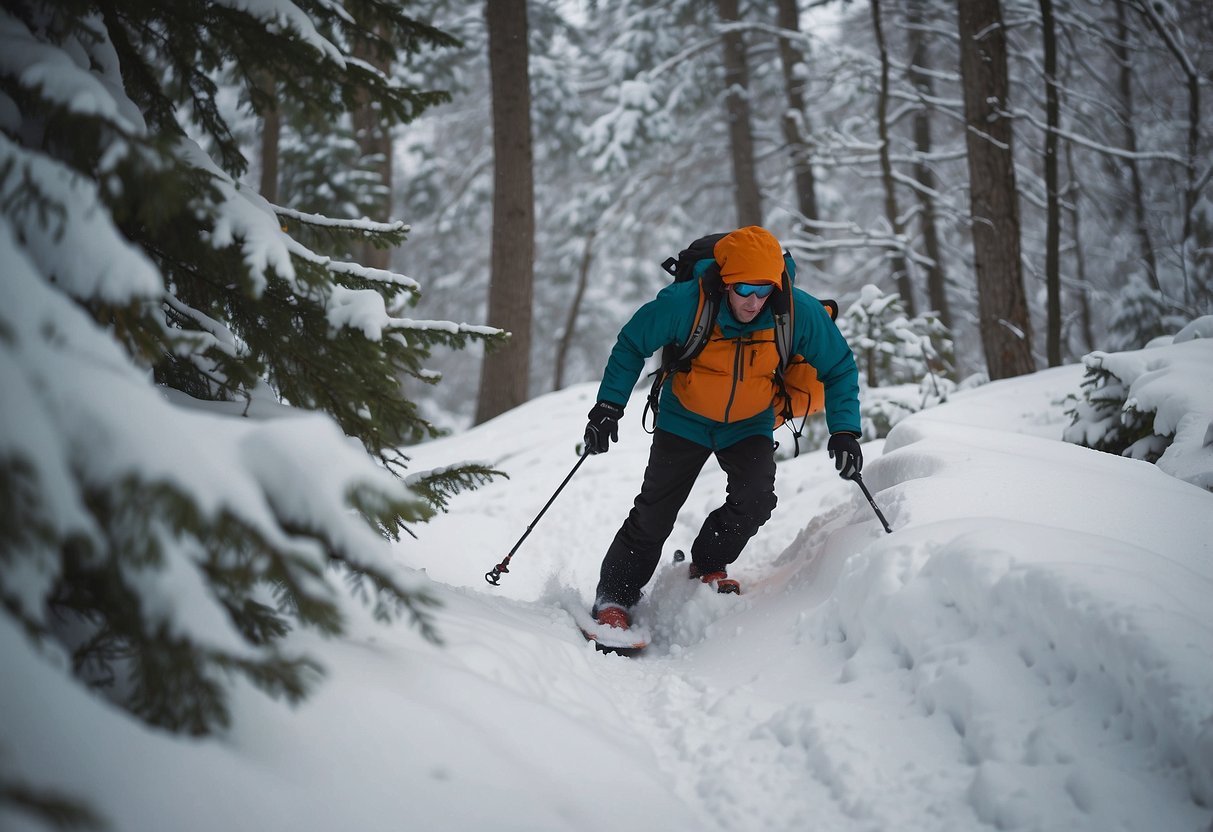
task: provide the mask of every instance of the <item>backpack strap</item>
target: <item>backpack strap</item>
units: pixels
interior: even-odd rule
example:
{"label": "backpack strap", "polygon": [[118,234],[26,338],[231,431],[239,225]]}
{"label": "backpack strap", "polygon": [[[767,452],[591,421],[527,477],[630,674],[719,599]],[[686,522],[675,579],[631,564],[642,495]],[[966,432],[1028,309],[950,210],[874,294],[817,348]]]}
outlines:
{"label": "backpack strap", "polygon": [[[794,320],[795,303],[792,299],[787,273],[784,273],[784,285],[787,296],[785,315],[781,318],[780,308],[773,307],[776,321],[775,338],[777,350],[779,354],[779,364],[775,379],[783,404],[782,419],[792,432],[794,444],[794,457],[799,455],[799,440],[803,434],[808,417],[807,412],[797,425],[791,406],[792,399],[786,388],[784,374],[793,354]],[[838,302],[832,299],[819,300],[832,321],[836,321],[839,311]]]}
{"label": "backpack strap", "polygon": [[[699,278],[699,299],[692,329],[685,342],[671,344],[663,348],[661,366],[650,375],[654,377],[642,417],[642,425],[647,433],[654,432],[659,408],[659,399],[663,385],[673,373],[687,370],[709,341],[723,299],[723,285],[718,264],[713,260]],[[807,413],[798,427],[791,411],[791,398],[786,389],[784,373],[792,357],[795,332],[795,305],[792,293],[792,280],[786,268],[781,277],[780,290],[772,294],[771,307],[774,323],[774,338],[779,361],[774,379],[783,403],[782,418],[793,434],[794,456],[799,455],[799,444],[807,419]],[[678,260],[670,258],[661,266],[675,276],[680,268],[686,268],[688,250],[680,253]],[[836,301],[829,299],[820,301],[832,320],[838,319],[839,307]],[[711,235],[695,244],[714,239],[724,235]],[[647,422],[650,411],[653,415],[653,428]]]}
{"label": "backpack strap", "polygon": [[804,422],[798,429],[795,425],[791,407],[791,398],[787,391],[784,378],[784,373],[792,356],[794,332],[795,305],[791,290],[791,280],[786,268],[782,275],[780,290],[772,295],[771,308],[774,321],[774,338],[779,362],[775,374],[775,381],[783,406],[782,419],[792,429],[794,445],[794,457],[799,455],[799,440],[803,432]]}
{"label": "backpack strap", "polygon": [[[652,374],[654,378],[642,417],[642,425],[647,433],[652,433],[655,429],[661,390],[665,382],[673,373],[688,370],[692,362],[702,351],[708,342],[719,312],[723,291],[719,265],[713,260],[699,278],[699,297],[692,328],[685,342],[671,344],[663,348],[661,366]],[[653,416],[653,429],[648,428],[647,421],[650,410]]]}

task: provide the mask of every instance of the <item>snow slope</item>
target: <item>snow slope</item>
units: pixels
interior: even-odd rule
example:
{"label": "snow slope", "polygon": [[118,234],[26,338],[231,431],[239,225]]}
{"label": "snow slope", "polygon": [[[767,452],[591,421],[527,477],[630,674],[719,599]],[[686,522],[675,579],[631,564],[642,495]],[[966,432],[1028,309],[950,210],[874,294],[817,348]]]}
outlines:
{"label": "snow slope", "polygon": [[[650,651],[635,660],[598,654],[575,632],[569,610],[589,605],[602,553],[632,501],[648,452],[634,399],[612,452],[587,460],[515,556],[497,589],[484,582],[578,459],[574,450],[595,390],[590,384],[543,397],[474,430],[414,449],[417,470],[472,459],[489,461],[511,475],[466,496],[398,549],[402,559],[431,578],[446,646],[429,645],[404,625],[385,629],[352,605],[350,637],[330,643],[299,633],[297,646],[319,656],[328,673],[313,696],[293,711],[242,690],[229,737],[189,742],[148,731],[63,681],[62,659],[34,655],[7,623],[0,625],[0,655],[5,656],[0,764],[32,783],[85,796],[117,829],[464,830],[965,830],[969,829],[1206,830],[1213,813],[1213,495],[1143,464],[1061,443],[1061,397],[1078,389],[1082,368],[1068,367],[972,390],[900,424],[885,443],[869,443],[864,477],[896,531],[886,536],[856,488],[837,479],[823,451],[779,464],[779,509],[731,572],[743,582],[742,596],[716,596],[666,558],[639,609],[656,636]],[[702,516],[722,498],[723,476],[710,461],[677,524],[669,549],[690,545]],[[0,812],[0,829],[26,829],[24,818]]]}

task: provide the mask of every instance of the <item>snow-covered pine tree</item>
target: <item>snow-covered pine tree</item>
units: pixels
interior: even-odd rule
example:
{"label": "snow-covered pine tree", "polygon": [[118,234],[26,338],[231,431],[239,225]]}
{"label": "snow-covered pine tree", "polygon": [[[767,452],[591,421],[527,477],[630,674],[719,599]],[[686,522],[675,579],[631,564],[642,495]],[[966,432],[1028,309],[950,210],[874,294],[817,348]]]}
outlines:
{"label": "snow-covered pine tree", "polygon": [[221,728],[229,721],[228,688],[236,676],[292,701],[304,695],[318,668],[284,640],[296,626],[339,633],[347,584],[364,586],[378,616],[408,615],[433,638],[423,583],[393,557],[386,539],[433,513],[450,494],[492,473],[474,464],[403,477],[406,459],[396,448],[434,432],[399,388],[400,375],[433,380],[424,363],[432,348],[502,337],[490,328],[407,318],[401,310],[420,290],[411,278],[326,257],[302,240],[357,238],[398,246],[408,230],[401,222],[338,221],[274,206],[239,182],[245,158],[217,104],[217,76],[231,72],[257,107],[267,103],[250,79],[272,75],[280,98],[339,120],[360,94],[370,96],[387,121],[408,120],[442,96],[398,83],[347,54],[355,35],[393,52],[449,42],[448,37],[381,0],[172,3],[13,0],[0,13],[0,386],[0,629],[19,628],[75,677],[148,723],[198,735]]}
{"label": "snow-covered pine tree", "polygon": [[1129,392],[1127,384],[1104,365],[1099,351],[1084,357],[1086,368],[1081,387],[1081,399],[1072,396],[1067,399],[1067,415],[1072,419],[1062,434],[1065,441],[1113,454],[1130,456],[1155,463],[1170,440],[1153,433],[1154,413],[1140,409],[1128,403]]}
{"label": "snow-covered pine tree", "polygon": [[1149,286],[1145,277],[1134,273],[1123,288],[1116,294],[1113,311],[1109,323],[1109,339],[1110,351],[1122,351],[1142,348],[1154,338],[1172,334],[1182,328],[1188,319],[1178,312],[1176,305],[1170,302],[1158,291]]}
{"label": "snow-covered pine tree", "polygon": [[953,345],[949,331],[932,311],[907,319],[900,296],[896,292],[887,294],[873,283],[864,286],[856,300],[843,315],[839,325],[856,354],[857,361],[869,388],[919,382],[931,375],[950,378],[954,373]]}
{"label": "snow-covered pine tree", "polygon": [[1213,197],[1206,193],[1197,199],[1192,215],[1193,228],[1188,244],[1190,248],[1187,256],[1192,265],[1189,278],[1195,308],[1208,314],[1213,311]]}

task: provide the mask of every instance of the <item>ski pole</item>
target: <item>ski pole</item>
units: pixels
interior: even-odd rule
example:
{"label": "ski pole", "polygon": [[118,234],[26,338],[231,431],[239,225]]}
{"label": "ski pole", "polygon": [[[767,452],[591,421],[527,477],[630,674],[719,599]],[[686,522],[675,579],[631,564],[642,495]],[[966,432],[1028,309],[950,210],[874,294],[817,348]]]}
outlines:
{"label": "ski pole", "polygon": [[892,534],[892,530],[862,479],[860,473],[856,473],[850,478],[857,483],[883,526],[886,533]]}
{"label": "ski pole", "polygon": [[520,538],[501,563],[497,564],[493,569],[485,574],[486,582],[498,587],[501,574],[509,572],[508,566],[511,559],[535,526],[576,472],[581,465],[591,454],[587,450],[582,455],[569,473]]}

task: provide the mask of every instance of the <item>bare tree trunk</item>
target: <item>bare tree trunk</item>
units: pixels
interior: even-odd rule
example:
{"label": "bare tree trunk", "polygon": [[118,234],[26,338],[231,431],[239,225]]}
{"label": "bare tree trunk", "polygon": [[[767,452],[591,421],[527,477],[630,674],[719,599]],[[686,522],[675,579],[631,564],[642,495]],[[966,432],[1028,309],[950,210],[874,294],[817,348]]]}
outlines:
{"label": "bare tree trunk", "polygon": [[1085,348],[1083,352],[1089,352],[1095,349],[1095,342],[1092,313],[1090,300],[1091,286],[1087,278],[1084,251],[1082,245],[1079,204],[1081,199],[1081,187],[1073,180],[1073,143],[1067,143],[1065,147],[1067,156],[1067,168],[1070,178],[1066,191],[1070,208],[1075,262],[1075,277],[1079,288],[1078,295],[1080,307],[1080,317]]}
{"label": "bare tree trunk", "polygon": [[[722,36],[726,90],[725,94],[734,176],[734,192],[739,226],[761,225],[763,220],[761,197],[757,181],[751,125],[747,67],[744,41],[740,31],[729,31]],[[740,22],[739,0],[717,0],[718,16],[725,24]]]}
{"label": "bare tree trunk", "polygon": [[994,380],[1031,373],[1036,369],[1031,349],[1031,329],[1020,261],[1020,229],[1013,155],[1013,134],[1009,108],[1006,39],[999,0],[957,0],[962,80],[966,126],[966,141],[970,182],[971,222],[977,280],[980,327],[989,376]]}
{"label": "bare tree trunk", "polygon": [[[262,127],[260,141],[260,194],[273,205],[278,203],[281,115],[276,105],[271,105],[262,112]],[[265,78],[265,90],[271,100],[276,100],[273,81]]]}
{"label": "bare tree trunk", "polygon": [[917,157],[913,167],[913,176],[922,187],[916,192],[920,203],[921,227],[925,252],[931,262],[927,269],[928,298],[931,309],[937,313],[941,322],[951,330],[953,323],[946,288],[946,274],[936,221],[935,203],[931,195],[937,192],[937,182],[933,171],[926,161],[933,148],[930,125],[930,110],[926,103],[934,94],[930,71],[932,67],[926,38],[922,30],[925,21],[920,0],[912,0],[907,6],[908,22],[907,33],[911,49],[910,80],[925,102],[916,112],[913,119],[913,132]]}
{"label": "bare tree trunk", "polygon": [[1039,0],[1041,13],[1044,54],[1044,70],[1046,86],[1046,127],[1044,161],[1047,209],[1046,230],[1046,261],[1045,270],[1047,294],[1047,360],[1050,367],[1060,366],[1062,362],[1061,345],[1062,314],[1061,309],[1060,262],[1060,205],[1058,189],[1058,130],[1060,126],[1060,114],[1057,75],[1057,59],[1056,36],[1052,0]]}
{"label": "bare tree trunk", "polygon": [[[781,36],[778,41],[787,100],[787,108],[783,121],[784,136],[789,148],[795,180],[795,187],[799,212],[804,219],[812,222],[820,218],[816,194],[814,174],[811,166],[810,151],[806,138],[810,133],[809,122],[805,109],[804,94],[805,83],[802,74],[797,71],[797,66],[802,64],[801,55],[789,37]],[[800,32],[799,18],[800,12],[797,0],[778,0],[778,27],[789,32]]]}
{"label": "bare tree trunk", "polygon": [[[879,156],[884,195],[885,212],[893,234],[898,243],[904,241],[905,231],[897,203],[890,151],[888,120],[889,78],[889,58],[884,36],[880,0],[870,0],[873,28],[880,59],[880,80],[877,111],[880,145]],[[912,318],[917,314],[912,285],[906,257],[901,250],[895,248],[891,257],[894,281],[908,316]]]}
{"label": "bare tree trunk", "polygon": [[574,337],[576,324],[587,287],[593,258],[593,245],[596,231],[592,230],[586,236],[579,271],[577,284],[558,346],[555,361],[553,390],[561,390],[565,385],[564,377],[568,354]]}
{"label": "bare tree trunk", "polygon": [[488,323],[512,333],[509,342],[499,350],[487,354],[482,365],[476,420],[477,425],[525,402],[528,396],[533,292],[534,224],[533,150],[531,132],[526,0],[485,0],[491,86],[494,159],[493,221],[491,251],[491,278],[488,303]]}
{"label": "bare tree trunk", "polygon": [[[372,170],[376,173],[381,186],[381,195],[370,204],[370,217],[384,222],[390,218],[392,201],[392,154],[390,134],[378,112],[370,103],[368,96],[362,95],[352,114],[353,127],[362,160],[373,160]],[[372,48],[369,41],[359,39],[353,43],[353,53],[355,57],[369,63],[385,73],[390,72],[391,58]],[[390,250],[363,243],[356,254],[359,263],[370,267],[384,269],[389,268]]]}
{"label": "bare tree trunk", "polygon": [[1194,219],[1198,198],[1197,156],[1200,138],[1200,73],[1180,42],[1180,36],[1160,16],[1154,5],[1149,2],[1138,2],[1139,9],[1170,51],[1186,80],[1189,116],[1188,121],[1186,163],[1187,181],[1184,194],[1184,215],[1182,232],[1181,267],[1184,285],[1184,305],[1191,308],[1192,302],[1189,280],[1188,256],[1200,249],[1194,237]]}
{"label": "bare tree trunk", "polygon": [[[1135,155],[1138,149],[1132,89],[1132,66],[1127,43],[1131,34],[1126,19],[1124,0],[1116,2],[1116,17],[1117,31],[1112,43],[1112,49],[1118,64],[1118,88],[1120,99],[1125,149]],[[1139,166],[1135,156],[1131,156],[1124,161],[1130,171],[1135,224],[1142,257],[1146,263],[1148,284],[1155,290],[1161,292],[1157,262],[1147,222],[1144,197],[1144,188]]]}

